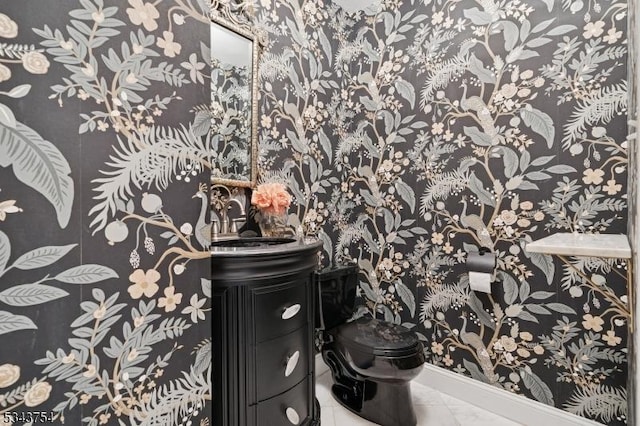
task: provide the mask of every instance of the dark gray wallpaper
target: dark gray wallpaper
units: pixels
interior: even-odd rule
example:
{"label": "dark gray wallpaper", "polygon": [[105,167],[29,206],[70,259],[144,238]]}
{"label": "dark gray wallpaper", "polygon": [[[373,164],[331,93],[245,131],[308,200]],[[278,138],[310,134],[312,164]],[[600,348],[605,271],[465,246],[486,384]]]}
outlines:
{"label": "dark gray wallpaper", "polygon": [[[195,107],[209,105],[209,69],[205,68],[209,36],[208,7],[197,2],[124,0],[68,0],[45,3],[29,0],[20,2],[1,2],[0,16],[0,424],[51,424],[168,425],[186,421],[208,425],[211,395],[209,298],[211,294],[206,231],[208,217],[209,139],[192,128]],[[46,413],[38,419],[29,418],[37,412]]]}
{"label": "dark gray wallpaper", "polygon": [[[360,267],[361,309],[376,316],[412,327],[425,339],[429,363],[605,424],[626,423],[626,329],[629,316],[624,262],[597,258],[570,258],[571,267],[556,258],[525,252],[526,242],[557,232],[624,233],[627,219],[627,56],[626,37],[627,3],[618,1],[372,1],[370,8],[350,14],[328,1],[261,1],[254,17],[257,28],[269,34],[269,42],[261,61],[261,180],[286,182],[295,200],[289,220],[294,229],[301,222],[307,234],[320,236],[324,243],[324,263],[355,261]],[[466,255],[484,246],[497,254],[498,268],[491,296],[470,291],[465,265]]]}
{"label": "dark gray wallpaper", "polygon": [[[289,222],[324,240],[324,263],[354,260],[361,266],[361,308],[383,318],[413,327],[426,339],[430,363],[606,424],[626,423],[626,324],[629,317],[623,263],[601,259],[570,259],[581,275],[552,257],[530,255],[523,250],[525,242],[557,231],[624,233],[626,220],[627,104],[626,1],[377,1],[367,10],[349,14],[329,2],[261,1],[255,5],[255,25],[270,37],[261,61],[260,137],[262,180],[286,182],[295,199]],[[208,139],[191,126],[198,106],[210,103],[208,70],[195,71],[207,56],[206,7],[194,2],[133,0],[112,2],[63,0],[50,7],[28,0],[0,5],[0,339],[0,414],[54,410],[55,423],[78,424],[177,424],[185,416],[195,424],[206,424],[210,385],[209,294],[207,240]],[[470,292],[465,272],[465,254],[484,245],[498,253],[497,283],[491,296]]]}

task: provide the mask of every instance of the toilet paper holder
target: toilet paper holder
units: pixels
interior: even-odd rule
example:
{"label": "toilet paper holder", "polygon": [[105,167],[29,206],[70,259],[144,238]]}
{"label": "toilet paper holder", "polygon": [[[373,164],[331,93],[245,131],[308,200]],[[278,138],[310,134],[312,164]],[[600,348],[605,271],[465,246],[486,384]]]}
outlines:
{"label": "toilet paper holder", "polygon": [[483,247],[477,252],[469,252],[467,256],[466,264],[468,272],[469,271],[484,273],[489,273],[493,274],[496,267],[496,254],[489,249]]}
{"label": "toilet paper holder", "polygon": [[478,252],[469,252],[467,256],[466,266],[467,266],[469,278],[469,286],[472,291],[491,294],[492,292],[492,285],[496,264],[496,257],[495,253],[486,248],[480,248]]}

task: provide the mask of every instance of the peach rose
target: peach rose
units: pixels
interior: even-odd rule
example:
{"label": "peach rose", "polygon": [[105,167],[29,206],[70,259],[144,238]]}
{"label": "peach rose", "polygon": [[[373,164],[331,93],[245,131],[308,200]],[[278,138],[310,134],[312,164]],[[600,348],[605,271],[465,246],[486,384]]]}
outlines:
{"label": "peach rose", "polygon": [[31,387],[24,395],[24,402],[25,406],[29,407],[33,407],[39,405],[48,399],[53,386],[46,382],[40,382]]}
{"label": "peach rose", "polygon": [[19,378],[20,374],[20,367],[16,365],[10,364],[4,364],[0,366],[0,388],[5,388],[10,386],[16,382]]}
{"label": "peach rose", "polygon": [[278,215],[282,215],[290,205],[291,201],[291,197],[284,186],[279,183],[265,183],[258,186],[253,193],[251,202],[262,212],[266,214]]}
{"label": "peach rose", "polygon": [[256,192],[254,192],[252,196],[252,201],[251,199],[252,204],[262,210],[267,208],[271,206],[271,201],[270,197],[266,194],[261,192],[260,193]]}

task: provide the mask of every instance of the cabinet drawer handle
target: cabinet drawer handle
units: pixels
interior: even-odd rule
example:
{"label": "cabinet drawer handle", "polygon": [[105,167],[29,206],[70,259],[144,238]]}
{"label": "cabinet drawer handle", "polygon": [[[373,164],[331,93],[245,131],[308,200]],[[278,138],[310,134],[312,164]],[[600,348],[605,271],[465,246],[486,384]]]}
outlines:
{"label": "cabinet drawer handle", "polygon": [[300,355],[299,351],[295,351],[291,356],[287,358],[287,361],[285,371],[285,377],[289,377],[292,374],[296,367],[299,359],[299,355]]}
{"label": "cabinet drawer handle", "polygon": [[299,304],[295,304],[285,309],[282,314],[281,317],[283,320],[287,320],[293,318],[301,309],[301,305]]}
{"label": "cabinet drawer handle", "polygon": [[296,410],[289,406],[286,410],[286,415],[291,424],[295,425],[299,425],[300,418]]}

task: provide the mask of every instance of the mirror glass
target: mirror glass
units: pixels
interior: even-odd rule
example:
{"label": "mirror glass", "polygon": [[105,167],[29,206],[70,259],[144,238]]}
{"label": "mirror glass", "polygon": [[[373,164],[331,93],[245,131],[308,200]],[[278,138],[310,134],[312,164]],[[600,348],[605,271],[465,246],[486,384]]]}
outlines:
{"label": "mirror glass", "polygon": [[211,24],[211,91],[212,139],[212,182],[221,184],[244,187],[250,187],[255,185],[256,178],[257,134],[256,70],[257,60],[257,42],[254,35],[225,21],[215,18]]}

